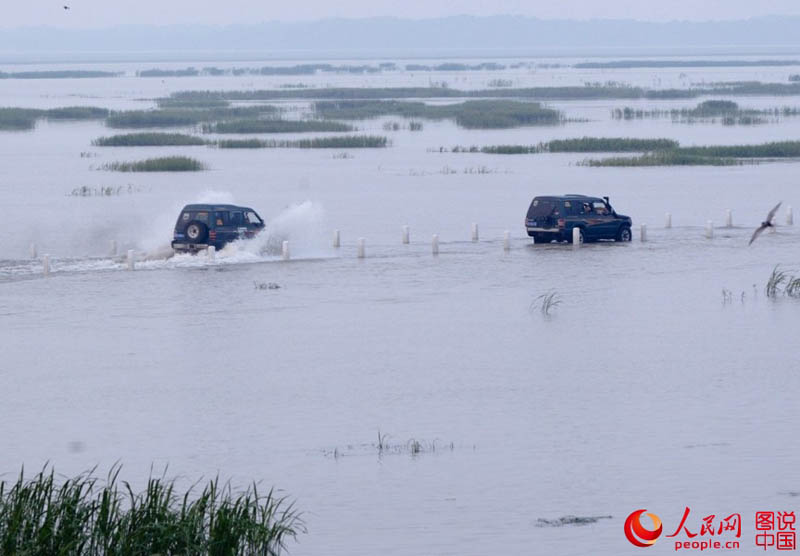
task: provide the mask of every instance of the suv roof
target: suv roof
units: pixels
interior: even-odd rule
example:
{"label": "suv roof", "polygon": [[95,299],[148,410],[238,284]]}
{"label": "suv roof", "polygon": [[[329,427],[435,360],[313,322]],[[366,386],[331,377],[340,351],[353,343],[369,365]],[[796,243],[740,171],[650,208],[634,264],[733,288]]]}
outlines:
{"label": "suv roof", "polygon": [[574,194],[569,194],[565,195],[544,195],[536,196],[537,199],[547,199],[570,200],[576,199],[587,200],[597,200],[602,201],[601,197],[593,197],[584,195]]}
{"label": "suv roof", "polygon": [[191,204],[184,206],[183,210],[250,210],[254,210],[249,207],[233,205],[229,204]]}

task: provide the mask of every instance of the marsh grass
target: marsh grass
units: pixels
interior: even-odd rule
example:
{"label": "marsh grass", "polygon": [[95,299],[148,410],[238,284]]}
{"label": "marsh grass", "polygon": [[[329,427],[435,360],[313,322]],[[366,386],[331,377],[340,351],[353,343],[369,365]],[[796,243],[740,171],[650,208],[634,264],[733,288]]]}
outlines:
{"label": "marsh grass", "polygon": [[459,126],[470,129],[497,129],[536,125],[551,125],[561,122],[562,116],[558,111],[544,107],[539,103],[500,99],[492,100],[473,100],[447,105],[432,105],[421,102],[414,102],[391,100],[362,100],[322,101],[314,103],[314,110],[320,117],[332,119],[366,119],[389,115],[394,115],[409,118],[421,118],[435,120],[449,119],[455,121]]}
{"label": "marsh grass", "polygon": [[264,114],[274,113],[278,111],[277,107],[269,105],[258,105],[243,107],[221,107],[213,108],[174,107],[151,110],[137,110],[113,112],[106,118],[106,126],[113,128],[179,127],[190,126],[234,118],[256,118]]}
{"label": "marsh grass", "polygon": [[207,124],[203,126],[203,132],[208,133],[230,134],[235,133],[247,134],[266,133],[326,132],[346,132],[355,130],[353,126],[339,122],[312,120],[253,119],[245,119],[241,120],[224,121],[213,124]]}
{"label": "marsh grass", "polygon": [[191,109],[225,108],[229,107],[230,103],[228,100],[208,98],[209,99],[188,99],[162,98],[156,101],[159,108],[166,109],[172,108]]}
{"label": "marsh grass", "polygon": [[[670,139],[607,138],[582,137],[584,138],[565,139],[543,142],[536,145],[500,145],[479,147],[475,146],[466,147],[462,146],[456,146],[450,149],[450,152],[460,152],[494,154],[528,154],[553,153],[581,153],[604,152],[641,152],[679,148],[678,142]],[[448,152],[442,146],[439,152]]]}
{"label": "marsh grass", "polygon": [[684,153],[676,150],[647,153],[636,157],[612,157],[601,159],[589,159],[579,162],[577,165],[593,167],[644,167],[667,166],[733,166],[743,163],[735,158],[725,158]]}
{"label": "marsh grass", "polygon": [[73,197],[108,197],[139,193],[145,190],[141,187],[130,184],[127,186],[104,186],[96,187],[82,186],[74,189],[67,195]]}
{"label": "marsh grass", "polygon": [[103,147],[130,146],[189,146],[202,145],[207,144],[205,140],[199,137],[190,135],[174,133],[133,133],[100,138],[93,140],[92,145]]}
{"label": "marsh grass", "polygon": [[691,147],[681,147],[670,150],[658,151],[646,153],[638,157],[616,157],[601,159],[590,159],[579,163],[580,165],[601,167],[678,166],[706,165],[717,166],[727,166],[758,162],[761,159],[777,159],[800,158],[800,141],[782,141],[756,145],[697,146]]}
{"label": "marsh grass", "polygon": [[105,170],[124,172],[177,172],[200,171],[205,169],[205,165],[193,158],[182,156],[174,156],[170,157],[153,158],[134,162],[115,162],[104,164],[101,168]]}
{"label": "marsh grass", "polygon": [[232,139],[228,140],[220,140],[216,142],[217,147],[225,149],[242,148],[246,149],[279,148],[317,149],[342,148],[384,148],[388,146],[388,138],[381,136],[375,136],[358,135],[354,136],[320,137],[307,139],[289,140]]}
{"label": "marsh grass", "polygon": [[87,78],[99,78],[116,77],[122,75],[122,72],[89,71],[85,70],[55,70],[53,71],[39,71],[17,72],[0,72],[0,79],[64,79]]}
{"label": "marsh grass", "polygon": [[791,283],[794,279],[790,278],[788,274],[780,269],[779,265],[776,265],[773,269],[771,276],[769,278],[765,287],[765,293],[768,298],[776,298],[779,292],[780,286],[785,283]]}
{"label": "marsh grass", "polygon": [[37,120],[41,119],[64,120],[80,120],[101,119],[106,117],[110,111],[103,108],[87,106],[73,106],[51,109],[34,109],[10,107],[0,108],[0,130],[29,130],[34,128]]}
{"label": "marsh grass", "polygon": [[281,89],[213,91],[182,91],[171,94],[171,98],[213,98],[229,100],[266,100],[289,99],[328,100],[366,100],[441,98],[459,98],[551,100],[634,99],[687,99],[705,96],[736,96],[751,95],[794,96],[800,94],[800,82],[778,83],[754,82],[719,83],[688,89],[647,89],[616,82],[600,83],[588,83],[583,86],[516,88],[493,88],[477,90],[463,90],[439,86],[417,87],[373,88],[359,87],[345,88]]}
{"label": "marsh grass", "polygon": [[120,466],[114,466],[104,480],[97,479],[93,470],[73,478],[57,478],[54,471],[45,469],[27,480],[23,470],[14,482],[0,481],[0,554],[101,556],[131,554],[277,555],[306,528],[301,515],[287,499],[270,490],[264,494],[255,483],[243,491],[234,491],[229,483],[220,483],[219,477],[208,481],[201,490],[195,485],[181,492],[174,480],[151,476],[142,492],[135,491],[130,483],[120,480]]}
{"label": "marsh grass", "polygon": [[725,100],[707,100],[690,109],[650,110],[635,109],[630,107],[612,109],[612,119],[620,120],[671,118],[674,123],[685,123],[690,124],[699,122],[708,123],[720,122],[724,125],[754,125],[777,121],[781,117],[788,117],[800,115],[800,109],[793,107],[772,108],[764,109],[742,109],[736,102]]}

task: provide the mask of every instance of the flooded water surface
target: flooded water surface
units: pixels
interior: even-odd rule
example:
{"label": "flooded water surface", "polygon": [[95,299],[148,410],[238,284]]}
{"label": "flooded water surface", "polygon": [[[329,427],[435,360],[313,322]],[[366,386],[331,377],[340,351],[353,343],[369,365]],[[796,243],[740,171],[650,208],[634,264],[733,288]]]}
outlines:
{"label": "flooded water surface", "polygon": [[[575,121],[552,127],[467,131],[448,121],[424,121],[422,132],[383,129],[396,116],[355,122],[361,132],[390,137],[387,149],[289,149],[218,149],[205,146],[96,148],[91,140],[115,133],[100,122],[39,122],[34,131],[0,132],[0,198],[4,220],[0,242],[0,423],[0,470],[11,474],[50,463],[65,475],[122,462],[127,480],[144,480],[152,467],[191,481],[218,474],[241,486],[255,480],[282,489],[303,510],[309,531],[291,549],[292,554],[625,554],[634,552],[621,530],[631,511],[648,507],[673,530],[688,505],[698,528],[703,515],[794,509],[799,484],[797,331],[800,302],[785,295],[768,299],[764,288],[775,265],[800,276],[800,230],[786,224],[786,206],[799,206],[796,161],[725,167],[594,168],[577,165],[587,154],[494,155],[446,152],[456,145],[531,144],[568,137],[668,137],[686,145],[758,143],[799,138],[800,117],[758,126],[611,120],[611,109],[633,103],[605,100],[549,102]],[[177,90],[272,88],[287,80],[254,76],[149,79],[133,77],[139,66],[126,65],[119,79],[0,81],[0,105],[50,107],[83,104],[115,109],[152,108],[152,99]],[[427,86],[430,78],[460,89],[483,88],[488,78],[509,78],[517,87],[613,80],[648,86],[688,86],[695,81],[782,79],[798,68],[584,71],[556,68],[533,72],[314,76],[312,85]],[[522,221],[533,195],[564,193],[608,195],[616,210],[634,218],[633,243],[533,245]],[[269,224],[263,235],[227,246],[211,261],[204,255],[172,255],[169,243],[180,208],[189,202],[233,202],[255,207]],[[209,170],[195,173],[119,173],[101,170],[102,163],[184,153],[205,162]],[[740,106],[759,108],[800,104],[798,97],[740,97]],[[753,230],[779,200],[778,227],[747,247]],[[676,101],[635,101],[644,109],[693,107],[704,98]],[[115,188],[112,196],[73,195],[80,188]],[[134,249],[137,269],[128,271],[124,253]],[[281,261],[280,244],[290,243],[292,261]],[[411,245],[400,243],[403,225],[410,226]],[[357,258],[357,239],[365,238],[366,258]],[[431,255],[432,234],[440,237],[439,256]],[[564,516],[604,518],[576,524]],[[471,224],[479,224],[480,241],[471,241]],[[333,230],[340,230],[342,246],[332,247]],[[43,254],[49,255],[50,275],[43,276]],[[743,553],[753,548],[752,538],[742,537]],[[713,240],[704,231],[709,219],[715,224]],[[545,315],[542,295],[556,302]],[[651,550],[673,552],[667,540]],[[727,209],[733,213],[733,227],[724,227]]]}

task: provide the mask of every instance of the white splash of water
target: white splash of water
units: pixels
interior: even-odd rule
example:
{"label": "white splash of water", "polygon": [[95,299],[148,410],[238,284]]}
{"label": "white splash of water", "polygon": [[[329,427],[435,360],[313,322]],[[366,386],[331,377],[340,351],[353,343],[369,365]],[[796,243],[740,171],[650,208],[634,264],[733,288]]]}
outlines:
{"label": "white splash of water", "polygon": [[266,229],[252,239],[235,242],[226,246],[220,253],[220,257],[240,257],[244,260],[265,257],[275,257],[281,255],[282,241],[289,241],[292,258],[320,258],[332,256],[332,250],[327,240],[324,210],[321,205],[308,200],[288,207],[266,224]]}

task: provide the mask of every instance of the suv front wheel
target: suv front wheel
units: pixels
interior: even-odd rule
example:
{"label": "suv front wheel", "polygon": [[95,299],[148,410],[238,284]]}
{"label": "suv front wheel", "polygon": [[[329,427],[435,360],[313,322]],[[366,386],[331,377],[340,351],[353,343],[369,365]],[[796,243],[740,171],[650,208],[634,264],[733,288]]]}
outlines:
{"label": "suv front wheel", "polygon": [[206,239],[207,233],[207,229],[205,225],[201,223],[197,222],[192,222],[187,225],[186,231],[186,235],[189,240],[195,243],[202,243]]}
{"label": "suv front wheel", "polygon": [[621,242],[630,242],[632,238],[631,228],[628,226],[621,226],[616,239]]}

